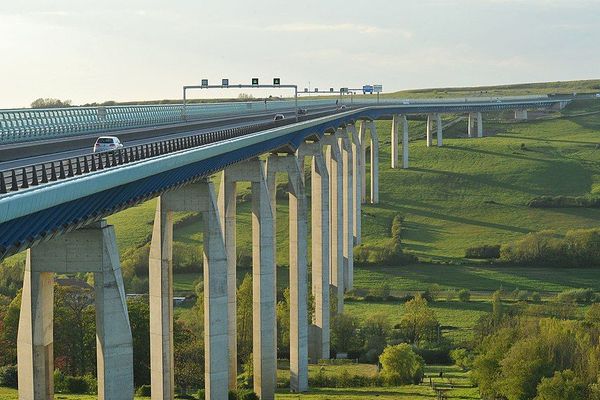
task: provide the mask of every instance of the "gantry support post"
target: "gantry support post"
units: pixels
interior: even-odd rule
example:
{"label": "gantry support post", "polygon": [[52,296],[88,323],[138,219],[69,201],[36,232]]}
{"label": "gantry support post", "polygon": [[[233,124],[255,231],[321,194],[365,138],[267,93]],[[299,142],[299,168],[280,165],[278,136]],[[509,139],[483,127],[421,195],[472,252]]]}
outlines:
{"label": "gantry support post", "polygon": [[399,122],[400,116],[395,114],[392,116],[391,133],[391,168],[394,169],[398,167],[398,136]]}
{"label": "gantry support post", "polygon": [[403,133],[403,138],[402,142],[403,150],[403,169],[408,169],[409,167],[409,132],[408,123],[406,115],[402,115]]}
{"label": "gantry support post", "polygon": [[53,399],[53,348],[52,329],[53,273],[94,272],[96,309],[98,399],[118,400],[133,399],[133,352],[131,331],[114,229],[103,221],[88,226],[41,243],[27,251],[18,338],[18,367],[20,376],[19,383],[19,396],[23,399]]}
{"label": "gantry support post", "polygon": [[[272,252],[275,247],[270,194],[268,190],[262,161],[254,159],[228,167],[223,173],[221,189],[226,188],[232,183],[242,181],[250,181],[252,194],[252,219],[253,243],[252,248],[253,268],[252,272],[253,288],[253,356],[254,390],[262,400],[273,400],[276,381],[276,319],[275,312],[276,294],[275,265]],[[225,238],[229,235],[228,230],[234,228],[234,224],[230,225],[226,224],[225,229]],[[222,202],[228,198],[227,194],[221,193]],[[228,269],[228,279],[231,279],[231,271]],[[231,245],[226,240],[226,247]],[[228,254],[232,249],[227,249]]]}
{"label": "gantry support post", "polygon": [[374,121],[370,121],[369,123],[371,138],[371,204],[379,204],[379,144],[378,135],[376,130],[376,126]]}
{"label": "gantry support post", "polygon": [[352,168],[353,176],[352,182],[353,182],[352,198],[353,212],[353,241],[354,245],[359,245],[362,241],[361,228],[361,207],[362,179],[363,163],[362,156],[364,156],[358,132],[354,124],[350,124],[347,128],[350,134],[352,143],[352,156],[353,164]]}
{"label": "gantry support post", "polygon": [[443,137],[442,139],[443,131],[442,133],[443,128],[441,116],[442,115],[438,113],[437,115],[436,113],[436,120],[437,140],[437,147],[442,147],[442,143]]}
{"label": "gantry support post", "polygon": [[313,324],[315,329],[310,329],[314,336],[309,338],[309,352],[312,362],[316,363],[321,359],[328,359],[330,354],[330,325],[329,284],[330,240],[329,217],[329,177],[323,155],[322,143],[318,142],[312,143],[303,143],[298,150],[299,161],[302,167],[305,156],[311,156],[311,235],[312,241],[311,245],[312,269],[312,294],[314,298],[314,311]]}
{"label": "gantry support post", "polygon": [[[226,397],[228,390],[228,367],[227,304],[227,259],[215,192],[212,183],[205,181],[200,181],[166,193],[158,198],[156,210],[150,260],[150,303],[152,391],[152,397],[157,399],[170,398],[168,392],[173,393],[173,385],[167,386],[173,380],[172,303],[172,238],[173,224],[172,213],[181,211],[201,213],[203,225],[204,281],[204,304],[205,378],[206,398],[214,400]],[[160,375],[161,368],[164,374]],[[171,349],[170,353],[165,351]]]}
{"label": "gantry support post", "polygon": [[336,313],[343,313],[344,280],[343,243],[344,239],[343,232],[343,161],[339,146],[338,138],[334,135],[325,135],[320,142],[327,146],[326,151],[326,164],[328,169],[329,181],[330,185],[329,190],[330,197],[329,201],[330,207],[329,223],[330,227],[330,271],[329,276],[331,285],[336,297]]}
{"label": "gantry support post", "polygon": [[[268,157],[266,167],[267,181],[271,196],[271,208],[273,212],[273,232],[276,232],[275,226],[276,204],[276,172],[283,172],[287,174],[289,185],[289,277],[290,299],[290,391],[295,392],[304,392],[308,390],[308,321],[307,306],[308,299],[307,276],[307,216],[305,191],[302,172],[298,160],[295,155],[290,154],[283,156],[272,154]],[[275,246],[273,250],[274,261],[276,259]]]}
{"label": "gantry support post", "polygon": [[343,226],[343,259],[344,265],[343,269],[344,287],[344,291],[353,289],[353,244],[354,243],[353,234],[354,225],[353,221],[354,217],[353,198],[353,165],[351,140],[346,127],[337,130],[336,134],[342,154],[343,166]]}

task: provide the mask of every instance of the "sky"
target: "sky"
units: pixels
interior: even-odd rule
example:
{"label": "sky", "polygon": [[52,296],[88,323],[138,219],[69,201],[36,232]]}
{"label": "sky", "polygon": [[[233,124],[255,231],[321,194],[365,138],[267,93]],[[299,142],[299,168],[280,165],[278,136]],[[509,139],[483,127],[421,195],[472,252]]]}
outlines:
{"label": "sky", "polygon": [[[252,77],[259,77],[262,83],[270,83],[273,77],[281,77],[281,83],[296,84],[301,88],[360,87],[364,84],[382,84],[385,92],[417,88],[466,86],[600,78],[600,0],[257,0],[0,0],[0,108],[26,107],[38,97],[69,99],[75,104],[112,100],[123,101],[181,98],[182,86],[196,84],[206,77],[212,85],[227,77],[233,83],[250,83]],[[227,93],[202,91],[193,95],[199,97],[237,96],[233,89]]]}

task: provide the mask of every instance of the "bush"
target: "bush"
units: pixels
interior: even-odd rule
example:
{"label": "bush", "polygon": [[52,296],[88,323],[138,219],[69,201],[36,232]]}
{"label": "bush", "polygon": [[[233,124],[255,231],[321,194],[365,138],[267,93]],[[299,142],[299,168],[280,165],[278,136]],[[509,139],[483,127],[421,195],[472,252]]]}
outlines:
{"label": "bush", "polygon": [[68,393],[75,394],[86,394],[95,392],[95,385],[97,385],[94,378],[90,376],[66,376],[66,389]]}
{"label": "bush", "polygon": [[455,364],[459,367],[464,371],[465,371],[471,368],[473,364],[473,356],[466,349],[462,348],[458,348],[450,351],[450,356]]}
{"label": "bush", "polygon": [[7,366],[0,367],[0,387],[7,387],[16,389],[18,386],[18,371],[16,365],[11,365]]}
{"label": "bush", "polygon": [[562,292],[557,295],[557,301],[565,303],[591,304],[595,299],[595,295],[592,289],[569,289]]}
{"label": "bush", "polygon": [[461,289],[458,293],[458,297],[461,302],[468,302],[470,301],[470,297],[471,295],[469,290],[467,289]]}
{"label": "bush", "polygon": [[600,208],[600,197],[596,196],[591,196],[542,196],[534,198],[527,203],[527,206],[533,208]]}
{"label": "bush", "polygon": [[143,397],[147,397],[151,396],[151,385],[142,385],[136,390],[135,395],[138,396]]}
{"label": "bush", "polygon": [[541,301],[541,296],[538,292],[534,292],[531,297],[532,301],[536,303],[540,303]]}
{"label": "bush", "polygon": [[380,362],[382,366],[382,370],[381,374],[386,383],[390,385],[415,384],[420,383],[424,374],[424,369],[425,363],[423,359],[413,351],[410,345],[405,343],[386,347],[380,358]]}
{"label": "bush", "polygon": [[500,250],[501,246],[499,245],[485,245],[472,247],[465,249],[465,258],[476,259],[496,259],[500,257]]}
{"label": "bush", "polygon": [[200,389],[196,394],[197,399],[200,400],[205,400],[205,391],[204,389]]}

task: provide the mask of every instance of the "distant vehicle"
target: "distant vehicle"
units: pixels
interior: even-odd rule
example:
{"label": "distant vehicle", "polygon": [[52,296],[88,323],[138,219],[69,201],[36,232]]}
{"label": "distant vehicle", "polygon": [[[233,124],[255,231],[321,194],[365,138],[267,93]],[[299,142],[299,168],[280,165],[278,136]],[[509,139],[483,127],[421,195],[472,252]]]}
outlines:
{"label": "distant vehicle", "polygon": [[286,117],[282,114],[276,114],[273,119],[273,121],[275,121],[284,120],[285,118]]}
{"label": "distant vehicle", "polygon": [[496,103],[501,103],[502,101],[500,99],[496,99]]}
{"label": "distant vehicle", "polygon": [[342,105],[337,108],[341,110],[342,110],[346,109],[346,105]]}
{"label": "distant vehicle", "polygon": [[93,150],[94,153],[113,151],[123,148],[123,145],[117,137],[113,136],[102,136],[97,139],[94,145]]}
{"label": "distant vehicle", "polygon": [[409,105],[410,104],[409,100],[403,100],[402,103],[404,105]]}
{"label": "distant vehicle", "polygon": [[594,96],[600,98],[600,93],[598,93]]}
{"label": "distant vehicle", "polygon": [[306,115],[308,111],[306,108],[299,108],[297,111],[298,115]]}

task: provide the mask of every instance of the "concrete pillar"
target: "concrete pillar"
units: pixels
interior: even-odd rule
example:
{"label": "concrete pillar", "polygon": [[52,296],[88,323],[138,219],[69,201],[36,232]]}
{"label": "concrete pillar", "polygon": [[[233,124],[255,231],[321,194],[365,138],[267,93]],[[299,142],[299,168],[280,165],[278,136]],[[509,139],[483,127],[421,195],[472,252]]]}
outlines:
{"label": "concrete pillar", "polygon": [[[289,253],[290,315],[290,389],[294,392],[303,392],[308,390],[308,340],[307,307],[308,294],[307,283],[307,222],[306,199],[302,172],[297,158],[293,155],[279,156],[273,154],[268,157],[267,164],[267,184],[271,193],[271,208],[276,216],[276,195],[274,197],[276,172],[284,172],[288,176],[289,184]],[[276,232],[274,223],[273,232]]]}
{"label": "concrete pillar", "polygon": [[426,137],[427,147],[431,147],[432,143],[432,132],[433,116],[430,114],[427,115],[426,130]]}
{"label": "concrete pillar", "polygon": [[52,272],[40,272],[32,267],[32,250],[35,254],[37,248],[27,249],[27,254],[24,275],[17,341],[17,356],[19,399],[39,399],[44,400],[53,398],[54,391],[53,378],[54,365],[53,350],[53,304],[54,284]]}
{"label": "concrete pillar", "polygon": [[353,286],[353,230],[354,225],[353,221],[354,217],[353,196],[353,171],[352,146],[346,127],[338,131],[337,135],[339,139],[340,148],[342,152],[343,168],[343,187],[342,191],[343,195],[343,259],[344,265],[343,269],[344,273],[344,290],[351,290]]}
{"label": "concrete pillar", "polygon": [[399,120],[400,116],[395,114],[392,116],[391,135],[391,168],[393,169],[398,167],[398,130]]}
{"label": "concrete pillar", "polygon": [[311,235],[312,241],[311,245],[312,269],[312,294],[314,298],[314,308],[313,324],[309,332],[309,352],[312,362],[316,363],[320,359],[328,359],[330,352],[330,333],[329,322],[330,316],[329,293],[330,231],[329,226],[329,177],[322,153],[322,146],[320,142],[302,144],[298,150],[299,160],[301,164],[305,156],[311,156]]}
{"label": "concrete pillar", "polygon": [[363,162],[361,158],[364,154],[358,133],[354,124],[347,126],[350,132],[352,143],[352,151],[353,167],[352,165],[353,179],[352,201],[353,207],[353,242],[355,246],[361,243],[361,204],[362,182],[362,178]]}
{"label": "concrete pillar", "polygon": [[442,131],[443,129],[441,116],[440,114],[436,114],[436,119],[437,139],[437,147],[442,147]]}
{"label": "concrete pillar", "polygon": [[360,175],[361,179],[361,202],[362,204],[366,203],[366,161],[368,158],[366,151],[367,121],[361,120],[359,124],[359,133],[358,135],[361,148],[360,147],[361,155],[360,157],[361,165]]}
{"label": "concrete pillar", "polygon": [[344,239],[343,232],[343,162],[339,146],[338,140],[335,135],[330,135],[322,137],[322,143],[329,145],[326,149],[326,164],[328,169],[330,188],[329,186],[330,201],[329,199],[330,209],[329,221],[330,229],[330,282],[336,294],[337,304],[337,313],[343,312],[344,277],[343,266],[343,243]]}
{"label": "concrete pillar", "polygon": [[124,288],[113,227],[102,221],[81,229],[55,237],[28,250],[18,337],[18,366],[21,377],[19,381],[20,399],[49,399],[53,398],[52,307],[53,288],[52,273],[67,274],[81,272],[91,272],[95,274],[97,341],[97,365],[98,399],[131,399],[133,395],[133,353],[131,331],[129,323]]}
{"label": "concrete pillar", "polygon": [[[254,390],[262,400],[273,400],[276,381],[276,317],[275,313],[276,297],[276,275],[273,253],[275,245],[273,227],[273,214],[271,208],[271,198],[268,190],[262,161],[255,159],[234,165],[226,169],[223,174],[220,198],[221,204],[232,201],[231,196],[227,194],[227,186],[233,183],[241,181],[250,181],[252,194],[252,251],[253,265],[252,269],[253,291],[253,358]],[[227,240],[230,236],[230,231],[236,227],[226,223],[224,229],[226,247],[231,246]],[[232,277],[231,260],[228,260],[228,283]],[[231,298],[227,306],[231,311]],[[228,214],[226,210],[225,218],[227,223]],[[233,293],[230,288],[229,294]]]}
{"label": "concrete pillar", "polygon": [[406,115],[405,114],[402,118],[403,128],[403,139],[402,143],[403,149],[403,168],[405,169],[409,168],[409,135],[408,123]]}
{"label": "concrete pillar", "polygon": [[479,112],[477,114],[477,137],[479,138],[483,137],[483,129],[482,118],[482,114],[483,113]]}
{"label": "concrete pillar", "polygon": [[173,212],[167,209],[161,195],[157,200],[149,257],[149,298],[150,320],[150,348],[152,399],[156,400],[168,398],[174,398],[174,358],[173,335],[173,288],[172,273],[173,229]]}
{"label": "concrete pillar", "polygon": [[379,204],[379,166],[378,168],[379,160],[379,145],[378,136],[376,130],[376,126],[374,121],[370,121],[369,126],[370,126],[371,140],[371,204]]}
{"label": "concrete pillar", "polygon": [[515,110],[515,120],[519,121],[523,121],[528,119],[528,112],[525,108],[524,110]]}
{"label": "concrete pillar", "polygon": [[126,299],[114,229],[112,226],[103,226],[101,230],[103,241],[103,257],[100,270],[94,274],[97,342],[97,363],[98,399],[105,399],[110,400],[117,399],[130,400],[133,396],[133,346],[131,328],[129,323]]}
{"label": "concrete pillar", "polygon": [[168,393],[173,391],[172,302],[172,259],[173,211],[202,213],[203,218],[204,288],[205,383],[207,399],[219,399],[227,397],[228,387],[228,375],[227,296],[227,259],[214,188],[211,182],[200,181],[166,193],[158,198],[150,255],[150,308],[152,397],[158,399],[171,398]]}
{"label": "concrete pillar", "polygon": [[475,123],[475,119],[476,117],[474,113],[469,113],[468,116],[468,137],[470,138],[474,137],[474,133],[473,130]]}
{"label": "concrete pillar", "polygon": [[229,389],[236,389],[237,383],[237,282],[236,225],[236,198],[237,194],[236,187],[236,182],[229,179],[224,170],[221,174],[220,185],[220,189],[218,199],[218,207],[220,211],[220,220],[223,233],[227,261],[228,315],[228,326],[229,368]]}

